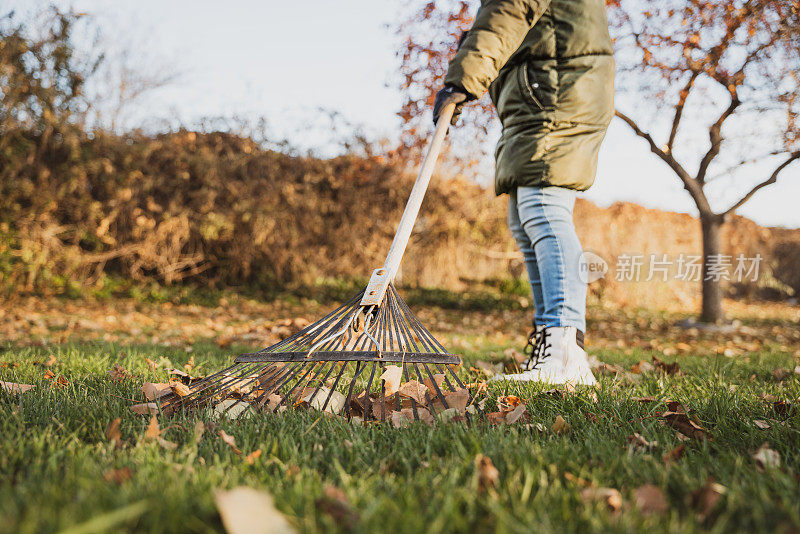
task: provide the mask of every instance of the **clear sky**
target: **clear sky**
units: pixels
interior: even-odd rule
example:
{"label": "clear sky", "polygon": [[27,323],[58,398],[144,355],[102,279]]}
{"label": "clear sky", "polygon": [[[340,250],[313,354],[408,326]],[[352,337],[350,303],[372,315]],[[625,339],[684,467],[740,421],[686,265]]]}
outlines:
{"label": "clear sky", "polygon": [[[321,108],[339,111],[346,120],[364,125],[375,135],[392,137],[400,126],[396,113],[401,102],[392,77],[398,65],[395,55],[396,40],[390,28],[400,14],[400,0],[304,0],[300,1],[246,0],[211,1],[207,0],[65,0],[58,3],[97,16],[106,38],[132,49],[148,67],[180,71],[176,81],[140,105],[148,117],[173,118],[189,121],[205,116],[265,117],[276,135],[307,146],[324,141],[324,133],[306,128]],[[618,200],[629,200],[651,207],[694,213],[692,203],[674,175],[620,122],[613,122],[603,147],[596,184],[584,196],[604,206]],[[779,183],[762,191],[739,212],[763,224],[800,227],[800,163],[783,173]],[[0,0],[3,11],[20,6],[19,2]],[[47,3],[41,0],[25,0],[28,7]]]}

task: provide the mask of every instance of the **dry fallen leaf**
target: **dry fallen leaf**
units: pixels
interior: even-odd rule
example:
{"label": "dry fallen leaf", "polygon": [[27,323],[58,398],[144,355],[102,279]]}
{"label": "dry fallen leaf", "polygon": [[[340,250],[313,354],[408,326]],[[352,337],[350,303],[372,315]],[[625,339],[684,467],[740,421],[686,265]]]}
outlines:
{"label": "dry fallen leaf", "polygon": [[154,361],[146,357],[145,356],[145,361],[148,366],[150,370],[155,371],[158,366],[158,364]]}
{"label": "dry fallen leaf", "polygon": [[392,411],[390,415],[390,419],[391,423],[394,428],[403,428],[409,425],[413,421],[413,416],[409,417],[402,409],[398,411]]}
{"label": "dry fallen leaf", "polygon": [[769,444],[765,442],[761,446],[753,455],[754,460],[759,468],[764,469],[776,467],[774,468],[780,467],[780,456],[778,452],[769,448]]}
{"label": "dry fallen leaf", "polygon": [[121,433],[120,428],[121,418],[116,418],[108,424],[105,430],[106,439],[113,444],[117,444],[121,439]]}
{"label": "dry fallen leaf", "polygon": [[108,482],[112,482],[118,485],[120,485],[132,477],[132,470],[128,467],[125,467],[117,469],[112,469],[107,471],[103,474],[103,478]]}
{"label": "dry fallen leaf", "polygon": [[502,412],[509,412],[513,410],[518,406],[524,402],[517,396],[510,395],[508,396],[498,397],[497,402],[498,410]]}
{"label": "dry fallen leaf", "polygon": [[153,414],[154,415],[159,413],[158,405],[155,403],[144,403],[140,404],[136,404],[129,407],[134,412],[141,415]]}
{"label": "dry fallen leaf", "polygon": [[395,365],[386,366],[384,373],[378,379],[384,381],[385,392],[385,396],[388,396],[397,393],[400,387],[402,378],[402,368]]}
{"label": "dry fallen leaf", "polygon": [[314,395],[315,388],[311,388],[311,391],[302,400],[310,405],[308,406],[317,410],[322,410],[323,406],[325,407],[324,412],[331,413],[336,415],[341,414],[344,409],[347,398],[342,392],[335,391],[323,386]]}
{"label": "dry fallen leaf", "polygon": [[190,388],[186,385],[180,382],[173,381],[169,383],[172,392],[181,397],[189,396],[192,392]]}
{"label": "dry fallen leaf", "polygon": [[224,527],[229,534],[289,534],[295,531],[284,516],[276,510],[272,497],[268,493],[251,488],[242,486],[226,491],[218,490],[215,494],[215,499]]}
{"label": "dry fallen leaf", "polygon": [[433,382],[430,378],[426,378],[423,382],[427,389],[432,392],[436,392],[437,390],[441,390],[441,387],[444,382],[445,378],[445,374],[433,374]]}
{"label": "dry fallen leaf", "polygon": [[649,441],[641,435],[637,433],[635,433],[626,437],[627,440],[633,450],[650,450],[658,446],[658,441]]}
{"label": "dry fallen leaf", "polygon": [[714,509],[721,499],[722,495],[726,492],[726,488],[720,484],[715,483],[713,477],[708,479],[705,485],[692,493],[690,500],[691,507],[697,511],[697,517],[699,522],[705,522],[711,515]]}
{"label": "dry fallen leaf", "polygon": [[561,415],[557,415],[555,421],[551,427],[551,430],[556,434],[563,434],[567,433],[570,429],[570,425],[565,421]]}
{"label": "dry fallen leaf", "polygon": [[647,484],[633,490],[633,503],[645,514],[662,514],[669,510],[669,505],[661,489],[653,484]]}
{"label": "dry fallen leaf", "polygon": [[657,368],[651,363],[643,360],[633,365],[632,364],[630,371],[635,374],[645,373],[654,371]]}
{"label": "dry fallen leaf", "polygon": [[120,381],[130,377],[132,375],[124,367],[117,363],[114,364],[114,365],[108,372],[109,377],[114,381]]}
{"label": "dry fallen leaf", "polygon": [[458,390],[444,393],[444,397],[447,404],[448,408],[454,408],[462,415],[466,412],[466,408],[469,401],[470,395],[466,389],[458,389]]}
{"label": "dry fallen leaf", "polygon": [[499,472],[489,457],[482,454],[478,454],[474,461],[478,476],[478,490],[483,491],[494,488],[495,488],[499,482]]}
{"label": "dry fallen leaf", "polygon": [[681,444],[676,447],[662,456],[662,461],[666,464],[676,461],[682,457],[684,453],[686,448],[686,444]]}
{"label": "dry fallen leaf", "polygon": [[245,461],[250,465],[254,465],[255,461],[260,457],[262,453],[261,449],[256,449],[256,450],[252,452],[245,457]]}
{"label": "dry fallen leaf", "polygon": [[776,381],[781,381],[785,379],[791,375],[790,371],[781,367],[779,367],[774,369],[772,375]]}
{"label": "dry fallen leaf", "polygon": [[665,362],[654,356],[653,355],[652,362],[656,369],[666,374],[673,375],[680,373],[680,367],[678,363],[674,362],[669,364]]}
{"label": "dry fallen leaf", "polygon": [[155,400],[168,394],[172,391],[169,383],[156,383],[146,382],[142,385],[141,390],[147,400]]}
{"label": "dry fallen leaf", "polygon": [[219,435],[223,441],[225,443],[238,455],[242,455],[242,451],[236,446],[235,438],[227,433],[223,430],[219,430]]}
{"label": "dry fallen leaf", "polygon": [[160,436],[161,432],[156,416],[154,415],[151,419],[149,424],[145,432],[145,439],[154,439]]}
{"label": "dry fallen leaf", "polygon": [[0,381],[0,389],[9,393],[21,394],[31,389],[35,388],[35,386],[31,385]]}
{"label": "dry fallen leaf", "polygon": [[56,375],[52,370],[48,369],[42,377],[46,380],[51,381],[51,386],[61,388],[67,386],[69,383],[63,375]]}
{"label": "dry fallen leaf", "polygon": [[428,402],[426,395],[428,387],[416,380],[412,380],[401,385],[397,392],[404,397],[413,399],[417,404],[425,406]]}
{"label": "dry fallen leaf", "polygon": [[195,444],[200,442],[205,431],[205,425],[203,421],[198,419],[194,426],[193,432]]}
{"label": "dry fallen leaf", "polygon": [[213,414],[218,417],[223,415],[229,419],[234,420],[244,415],[244,418],[248,418],[252,415],[250,409],[250,403],[237,399],[226,399],[214,406]]}
{"label": "dry fallen leaf", "polygon": [[758,428],[764,430],[770,429],[771,425],[765,421],[763,420],[753,420],[753,424]]}
{"label": "dry fallen leaf", "polygon": [[608,509],[613,512],[617,512],[622,507],[623,501],[620,492],[613,488],[603,488],[589,487],[581,490],[581,497],[584,503],[603,502]]}
{"label": "dry fallen leaf", "polygon": [[[520,404],[515,408],[506,414],[505,419],[506,424],[512,424],[518,422],[526,413],[526,404]],[[530,419],[530,417],[527,418]]]}
{"label": "dry fallen leaf", "polygon": [[325,489],[323,495],[315,501],[316,508],[331,517],[337,525],[348,531],[354,528],[358,520],[358,515],[350,503],[344,491],[334,486],[329,485]]}

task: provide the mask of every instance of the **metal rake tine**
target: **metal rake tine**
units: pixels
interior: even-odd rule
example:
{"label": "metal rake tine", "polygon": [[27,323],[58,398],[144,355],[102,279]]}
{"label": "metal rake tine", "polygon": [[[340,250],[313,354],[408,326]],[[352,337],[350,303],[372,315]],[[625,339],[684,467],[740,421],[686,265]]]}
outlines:
{"label": "metal rake tine", "polygon": [[[319,362],[313,362],[310,368],[306,372],[287,392],[284,396],[285,399],[289,399],[293,392],[314,369]],[[300,390],[300,395],[302,395],[302,390]]]}
{"label": "metal rake tine", "polygon": [[342,364],[341,369],[334,382],[322,407],[321,411],[324,411],[328,404],[332,396],[334,391],[335,391],[339,381],[344,373],[349,362],[343,360]]}
{"label": "metal rake tine", "polygon": [[[414,415],[415,420],[419,420],[419,416],[416,402],[413,397],[410,398],[412,407],[412,411]],[[406,383],[410,381],[409,374],[407,367],[407,365],[404,361],[402,365],[403,371],[406,379]],[[398,399],[399,397],[399,391],[398,393]]]}
{"label": "metal rake tine", "polygon": [[[433,405],[432,398],[428,394],[426,389],[425,396],[427,401],[427,405],[429,409],[434,417],[436,414]],[[424,383],[424,380],[420,371],[419,366],[415,364],[413,367],[418,377],[420,383]],[[443,397],[441,400],[444,402]],[[434,385],[435,388],[435,380]]]}
{"label": "metal rake tine", "polygon": [[[228,376],[223,373],[223,379],[209,382],[205,387],[194,390],[191,394],[184,397],[185,402],[193,404],[199,403],[214,397],[218,393],[232,387],[232,384],[236,384],[247,376],[255,369],[264,365],[257,363],[249,366],[243,366],[244,370],[237,376]],[[195,393],[197,393],[197,397],[191,398]],[[202,396],[199,394],[205,392]]]}
{"label": "metal rake tine", "polygon": [[350,414],[350,407],[349,405],[352,394],[353,389],[355,385],[356,381],[360,375],[366,368],[366,364],[362,365],[363,362],[357,362],[356,369],[355,373],[349,385],[348,393],[346,397],[345,404],[345,412],[348,418]]}
{"label": "metal rake tine", "polygon": [[372,384],[376,371],[377,366],[377,362],[373,362],[371,372],[366,389],[365,401],[369,408],[364,410],[364,420],[367,421],[372,414],[372,402],[370,394]]}
{"label": "metal rake tine", "polygon": [[438,396],[442,402],[445,409],[449,409],[449,406],[438,384],[430,370],[427,364],[423,364],[424,367],[431,381],[431,382],[435,389]]}

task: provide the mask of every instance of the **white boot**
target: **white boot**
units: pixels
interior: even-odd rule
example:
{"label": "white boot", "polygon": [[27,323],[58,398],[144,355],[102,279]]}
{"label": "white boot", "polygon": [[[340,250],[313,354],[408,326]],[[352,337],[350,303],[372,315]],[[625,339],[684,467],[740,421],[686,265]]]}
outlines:
{"label": "white boot", "polygon": [[573,327],[547,327],[542,335],[541,345],[537,353],[533,355],[532,360],[523,373],[495,376],[492,380],[531,381],[554,384],[593,385],[597,383],[591,371],[586,352],[577,343],[577,329]]}

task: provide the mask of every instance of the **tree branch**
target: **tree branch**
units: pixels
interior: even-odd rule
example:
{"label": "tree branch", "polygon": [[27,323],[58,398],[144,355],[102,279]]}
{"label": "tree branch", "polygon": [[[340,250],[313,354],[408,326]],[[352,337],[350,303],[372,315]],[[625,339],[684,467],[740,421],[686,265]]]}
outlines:
{"label": "tree branch", "polygon": [[748,201],[761,189],[775,183],[777,180],[779,174],[789,165],[800,158],[800,151],[795,151],[790,154],[788,158],[775,169],[768,179],[767,179],[753,187],[750,191],[721,215],[724,217],[732,213],[743,205]]}
{"label": "tree branch", "polygon": [[675,108],[675,112],[669,138],[667,144],[667,151],[671,154],[673,148],[683,110],[690,91],[695,81],[699,75],[701,71],[694,70],[686,84],[680,93],[678,102]]}
{"label": "tree branch", "polygon": [[719,153],[723,139],[721,132],[722,125],[726,119],[732,115],[740,104],[738,97],[734,88],[731,92],[731,101],[729,105],[712,125],[709,129],[709,137],[711,145],[709,149],[701,160],[696,177],[697,182],[702,185],[705,181],[705,178],[708,168],[713,160]]}
{"label": "tree branch", "polygon": [[693,178],[691,176],[670,153],[660,148],[655,142],[650,134],[641,130],[634,120],[618,110],[615,110],[615,115],[626,123],[634,132],[638,136],[647,141],[650,146],[651,151],[658,156],[672,169],[682,182],[684,187],[693,199],[699,211],[704,215],[711,214],[712,210],[699,182]]}

